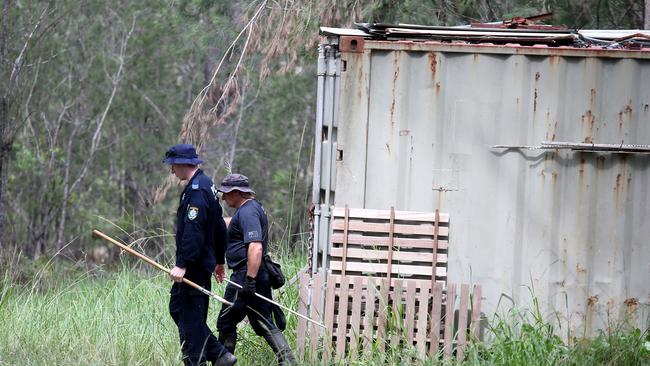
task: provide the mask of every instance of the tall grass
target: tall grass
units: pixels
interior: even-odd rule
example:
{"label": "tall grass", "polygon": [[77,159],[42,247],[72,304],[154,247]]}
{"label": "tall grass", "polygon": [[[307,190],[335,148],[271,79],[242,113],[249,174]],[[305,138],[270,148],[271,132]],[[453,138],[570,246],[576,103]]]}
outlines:
{"label": "tall grass", "polygon": [[[102,269],[82,270],[81,266],[71,267],[56,262],[52,267],[46,266],[35,272],[32,281],[18,281],[8,269],[0,276],[0,365],[182,365],[177,331],[168,313],[169,288],[171,284],[165,275],[144,270],[139,266],[123,264],[107,272]],[[439,365],[650,365],[650,337],[647,331],[617,331],[588,340],[579,340],[569,345],[555,335],[553,327],[541,317],[538,309],[528,310],[513,310],[492,320],[486,332],[488,343],[471,342],[464,361],[444,360],[440,357],[426,358],[418,355],[414,348],[402,342],[388,341],[361,352],[355,361],[347,358],[332,363],[360,365]],[[248,325],[241,324],[236,354],[240,365],[264,365],[273,364],[275,357],[262,338],[256,336]],[[290,278],[305,264],[301,256],[284,256],[283,267]],[[287,288],[279,298],[280,302],[295,308],[299,299],[295,285]],[[295,344],[296,317],[288,316],[288,328],[285,333],[291,345]],[[214,331],[219,305],[215,300],[210,307],[209,324]],[[324,364],[320,358],[307,358],[306,364]],[[223,285],[216,285],[212,290],[223,294]],[[393,334],[399,337],[400,326],[395,326]]]}

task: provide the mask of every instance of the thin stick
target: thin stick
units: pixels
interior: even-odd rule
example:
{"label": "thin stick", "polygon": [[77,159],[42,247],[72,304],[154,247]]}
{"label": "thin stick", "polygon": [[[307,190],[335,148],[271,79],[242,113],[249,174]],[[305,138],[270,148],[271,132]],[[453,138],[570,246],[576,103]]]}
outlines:
{"label": "thin stick", "polygon": [[[131,254],[146,262],[152,266],[168,274],[171,273],[169,269],[161,265],[152,259],[119,242],[114,239],[95,229],[93,231],[93,235],[101,238],[117,246]],[[234,305],[228,301],[214,293],[185,278],[181,280],[186,284],[198,290],[204,294],[210,296],[214,298],[220,302],[227,305]]]}
{"label": "thin stick", "polygon": [[[321,327],[325,329],[327,329],[327,327],[321,323],[316,321],[301,314],[283,305],[264,296],[258,293],[255,293],[256,296],[291,313],[296,315]],[[239,288],[243,288],[241,285],[229,280],[224,278],[224,281],[235,286]]]}
{"label": "thin stick", "polygon": [[[161,265],[152,259],[123,244],[99,231],[95,229],[92,234],[101,238],[117,246],[151,265],[168,274],[171,273],[169,269]],[[230,306],[232,303],[212,292],[207,290],[195,283],[183,277],[182,281],[188,285],[198,290],[206,295],[213,297],[222,303]],[[327,329],[324,325],[311,319],[261,295],[256,293],[257,296],[281,308],[297,315],[326,329]],[[227,279],[223,279],[227,282],[242,289],[241,286]]]}

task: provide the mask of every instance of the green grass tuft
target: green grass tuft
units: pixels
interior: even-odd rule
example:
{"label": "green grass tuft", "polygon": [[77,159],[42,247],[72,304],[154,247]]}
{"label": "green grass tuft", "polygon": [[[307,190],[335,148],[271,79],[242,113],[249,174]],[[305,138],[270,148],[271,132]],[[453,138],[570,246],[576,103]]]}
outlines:
{"label": "green grass tuft", "polygon": [[[61,261],[53,261],[33,271],[33,279],[17,278],[8,270],[0,274],[0,365],[182,365],[176,327],[168,314],[169,290],[171,283],[166,276],[137,265],[122,264],[108,272],[100,268],[89,270]],[[412,346],[392,341],[404,324],[390,323],[386,344],[374,344],[372,350],[362,350],[357,360],[338,360],[339,365],[534,365],[650,365],[650,334],[637,329],[629,331],[619,330],[601,334],[593,339],[573,340],[570,346],[556,335],[556,330],[541,315],[538,308],[530,310],[514,310],[494,318],[486,330],[486,343],[471,341],[466,351],[466,359],[461,362],[420,357]],[[249,325],[241,324],[236,355],[240,365],[272,365],[275,357],[262,338],[255,335]],[[286,254],[280,258],[287,277],[292,278],[305,263],[303,256]],[[278,299],[282,303],[295,309],[298,302],[297,285],[293,284]],[[295,346],[296,316],[288,315],[288,328],[285,333],[291,345]],[[214,331],[220,305],[213,300],[209,314],[209,324]],[[306,364],[323,364],[320,357],[308,357]],[[224,285],[215,285],[212,290],[223,294]]]}

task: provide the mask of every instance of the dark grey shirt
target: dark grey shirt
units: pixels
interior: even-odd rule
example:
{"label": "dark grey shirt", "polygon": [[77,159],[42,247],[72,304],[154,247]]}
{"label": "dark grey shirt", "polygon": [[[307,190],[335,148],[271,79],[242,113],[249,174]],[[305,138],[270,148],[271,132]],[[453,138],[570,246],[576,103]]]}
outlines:
{"label": "dark grey shirt", "polygon": [[263,253],[266,254],[268,249],[268,221],[266,213],[262,205],[256,200],[252,199],[240,206],[234,214],[228,227],[228,243],[226,253],[226,258],[229,268],[234,269],[239,269],[246,264],[247,256],[248,244],[252,242],[261,242],[263,246]]}

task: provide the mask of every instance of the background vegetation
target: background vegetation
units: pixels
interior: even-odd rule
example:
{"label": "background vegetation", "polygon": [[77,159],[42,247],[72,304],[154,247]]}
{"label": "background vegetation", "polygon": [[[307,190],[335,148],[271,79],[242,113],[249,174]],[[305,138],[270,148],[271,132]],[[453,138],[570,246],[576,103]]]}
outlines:
{"label": "background vegetation", "polygon": [[[109,269],[85,270],[83,266],[52,261],[24,284],[18,285],[7,273],[0,281],[0,350],[0,365],[182,365],[177,332],[167,313],[169,282],[165,275],[149,271],[140,265],[121,262]],[[385,344],[375,344],[372,352],[366,352],[355,361],[343,360],[337,364],[372,365],[581,365],[587,366],[602,365],[641,366],[650,364],[650,334],[635,329],[613,328],[593,339],[572,339],[568,344],[557,336],[555,327],[567,324],[552,324],[543,319],[539,311],[514,310],[491,319],[485,331],[489,343],[471,342],[464,360],[443,360],[441,356],[434,358],[422,358],[413,347],[399,346],[398,342],[389,341]],[[241,365],[269,365],[274,358],[271,349],[245,324],[240,324],[236,355]],[[300,257],[283,255],[283,267],[289,276],[294,275],[305,262]],[[296,308],[298,301],[297,288],[289,286],[286,293],[275,298],[286,305]],[[285,333],[291,345],[295,344],[297,317],[288,315],[288,328]],[[219,304],[213,300],[209,314],[209,324],[214,331]],[[320,358],[308,356],[301,364],[324,365]],[[223,293],[223,286],[215,286],[216,293]]]}
{"label": "background vegetation", "polygon": [[[67,244],[66,253],[78,258],[93,245],[88,241],[91,227],[108,225],[100,217],[108,218],[134,237],[174,232],[171,226],[178,188],[161,160],[166,147],[183,140],[200,145],[206,171],[217,181],[231,169],[249,175],[260,198],[271,214],[276,237],[291,236],[291,244],[302,245],[311,180],[310,166],[315,114],[315,60],[319,25],[350,27],[354,21],[372,21],[454,25],[477,21],[494,21],[517,15],[527,16],[552,11],[557,15],[549,21],[571,27],[643,28],[643,0],[463,0],[402,0],[346,0],[228,1],[224,0],[60,1],[27,1],[3,0],[0,9],[0,246],[2,253],[22,252],[29,259],[56,252]],[[150,239],[148,250],[162,252],[172,244],[168,236]]]}
{"label": "background vegetation", "polygon": [[[453,25],[554,12],[552,23],[575,28],[644,28],[644,0],[302,0],[268,1],[189,0],[43,1],[2,0],[0,7],[0,277],[0,364],[179,364],[175,330],[166,312],[167,280],[117,260],[119,253],[90,239],[91,228],[101,228],[168,264],[173,253],[173,219],[179,187],[161,162],[166,147],[183,140],[200,146],[206,172],[218,181],[230,170],[247,174],[271,216],[273,240],[295,270],[305,264],[307,208],[310,198],[316,74],[315,61],[319,25],[349,27],[356,21]],[[496,339],[504,353],[475,346],[467,362],[517,365],[519,360],[507,358],[522,337],[539,340],[542,353],[550,344],[560,358],[580,352],[582,345],[568,348],[549,334],[499,332]],[[620,348],[630,360],[644,359],[644,334],[624,333],[617,344],[605,336],[584,348],[585,364],[600,357],[614,357]],[[260,340],[252,337],[243,347],[255,347]],[[287,303],[296,302],[296,295],[288,293]]]}

